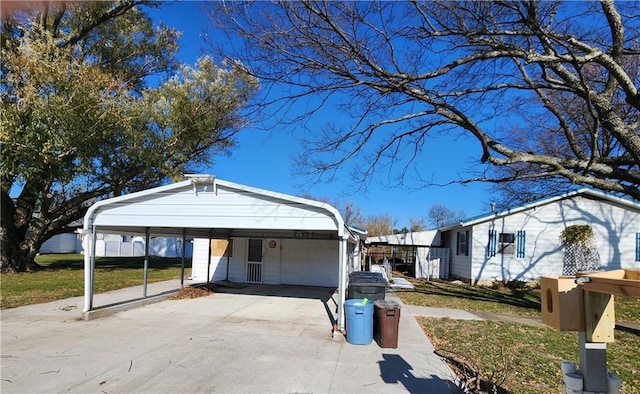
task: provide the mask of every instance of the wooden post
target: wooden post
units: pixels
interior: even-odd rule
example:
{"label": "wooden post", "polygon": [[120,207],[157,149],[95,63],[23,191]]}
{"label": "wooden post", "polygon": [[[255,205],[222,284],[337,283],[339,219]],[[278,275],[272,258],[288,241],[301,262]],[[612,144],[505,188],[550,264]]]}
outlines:
{"label": "wooden post", "polygon": [[614,304],[614,297],[610,294],[598,293],[586,290],[584,292],[584,306],[585,322],[586,340],[590,342],[607,343],[614,342],[615,317]]}
{"label": "wooden post", "polygon": [[613,295],[584,290],[583,298],[584,304],[585,332],[579,331],[580,367],[583,378],[585,392],[608,392],[608,381],[606,357],[606,344],[614,341],[615,320]]}

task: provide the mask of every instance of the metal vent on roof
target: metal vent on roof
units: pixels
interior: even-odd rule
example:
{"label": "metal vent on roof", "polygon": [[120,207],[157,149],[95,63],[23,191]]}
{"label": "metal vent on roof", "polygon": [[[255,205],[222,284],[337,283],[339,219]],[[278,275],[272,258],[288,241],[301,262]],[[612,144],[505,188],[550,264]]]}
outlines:
{"label": "metal vent on roof", "polygon": [[[186,180],[191,180],[193,190],[197,195],[197,186],[209,183],[211,183],[211,186],[213,193],[217,193],[216,189],[215,176],[208,174],[185,174],[184,176]],[[205,186],[205,191],[207,191],[207,186]]]}

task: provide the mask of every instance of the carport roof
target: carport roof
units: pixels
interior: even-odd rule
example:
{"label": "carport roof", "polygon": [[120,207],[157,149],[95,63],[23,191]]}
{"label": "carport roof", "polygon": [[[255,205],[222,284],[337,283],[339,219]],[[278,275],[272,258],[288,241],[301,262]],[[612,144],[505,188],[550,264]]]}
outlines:
{"label": "carport roof", "polygon": [[144,234],[148,232],[154,236],[218,238],[237,237],[261,237],[331,239],[349,235],[357,239],[364,237],[358,230],[346,226],[339,212],[329,204],[225,181],[209,175],[196,175],[179,182],[97,202],[88,211],[84,219],[84,232],[89,233],[95,225],[96,232],[122,234]]}
{"label": "carport roof", "polygon": [[386,235],[371,237],[367,238],[365,243],[369,245],[381,245],[404,246],[431,246],[440,244],[440,232],[437,230],[427,230],[429,231],[412,232]]}

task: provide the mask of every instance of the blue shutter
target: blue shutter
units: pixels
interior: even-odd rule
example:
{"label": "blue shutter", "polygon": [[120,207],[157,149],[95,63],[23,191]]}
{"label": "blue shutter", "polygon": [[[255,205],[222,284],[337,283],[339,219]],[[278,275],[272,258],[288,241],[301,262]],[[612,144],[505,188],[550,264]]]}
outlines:
{"label": "blue shutter", "polygon": [[465,231],[465,236],[466,240],[465,247],[465,256],[467,256],[469,255],[469,251],[470,241],[469,236],[470,232],[468,231],[469,230]]}
{"label": "blue shutter", "polygon": [[460,253],[460,232],[456,232],[456,255],[459,255]]}
{"label": "blue shutter", "polygon": [[488,239],[487,257],[492,257],[496,255],[497,241],[497,231],[493,230],[489,230]]}
{"label": "blue shutter", "polygon": [[636,251],[635,256],[635,260],[636,262],[640,261],[640,233],[636,233],[636,245],[635,249]]}
{"label": "blue shutter", "polygon": [[524,230],[520,230],[517,232],[516,241],[516,257],[519,258],[524,258],[525,256],[525,239],[526,233]]}

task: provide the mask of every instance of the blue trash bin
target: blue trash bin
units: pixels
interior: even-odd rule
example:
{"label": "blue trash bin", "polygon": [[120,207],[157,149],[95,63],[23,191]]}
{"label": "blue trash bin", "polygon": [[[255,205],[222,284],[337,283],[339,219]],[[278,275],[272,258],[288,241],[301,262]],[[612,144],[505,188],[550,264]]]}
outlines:
{"label": "blue trash bin", "polygon": [[363,299],[349,299],[345,301],[346,328],[347,340],[350,344],[365,345],[371,343],[373,339],[373,301],[369,300],[363,305]]}

